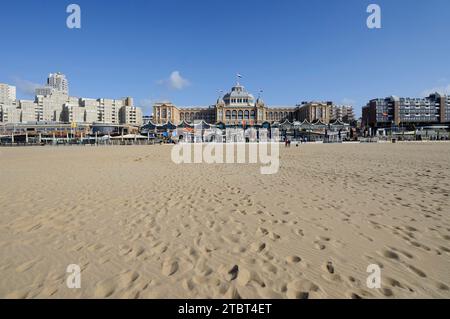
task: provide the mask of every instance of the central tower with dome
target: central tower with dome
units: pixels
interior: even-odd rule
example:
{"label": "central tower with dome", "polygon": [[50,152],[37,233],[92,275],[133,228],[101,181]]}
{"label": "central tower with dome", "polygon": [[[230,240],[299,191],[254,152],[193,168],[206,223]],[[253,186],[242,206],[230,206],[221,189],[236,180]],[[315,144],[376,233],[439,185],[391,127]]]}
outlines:
{"label": "central tower with dome", "polygon": [[223,97],[219,97],[215,105],[216,113],[216,122],[228,125],[236,125],[247,124],[249,125],[260,124],[265,120],[264,116],[266,109],[264,102],[261,98],[255,100],[254,96],[245,90],[245,88],[238,81],[235,86],[232,87],[230,92],[226,93]]}

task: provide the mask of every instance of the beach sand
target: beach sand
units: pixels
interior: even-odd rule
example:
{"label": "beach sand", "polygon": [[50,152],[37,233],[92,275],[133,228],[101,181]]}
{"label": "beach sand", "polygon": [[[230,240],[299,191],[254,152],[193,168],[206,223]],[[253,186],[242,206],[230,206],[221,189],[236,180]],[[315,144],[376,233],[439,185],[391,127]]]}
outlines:
{"label": "beach sand", "polygon": [[[450,298],[450,143],[395,144],[304,145],[287,149],[281,146],[280,171],[274,175],[260,175],[260,164],[209,165],[205,164],[174,164],[170,157],[171,146],[75,147],[44,147],[0,148],[0,298],[357,298]],[[81,266],[81,289],[69,289],[66,284],[68,264]],[[366,284],[369,264],[380,265],[382,284],[381,289],[369,289]]]}

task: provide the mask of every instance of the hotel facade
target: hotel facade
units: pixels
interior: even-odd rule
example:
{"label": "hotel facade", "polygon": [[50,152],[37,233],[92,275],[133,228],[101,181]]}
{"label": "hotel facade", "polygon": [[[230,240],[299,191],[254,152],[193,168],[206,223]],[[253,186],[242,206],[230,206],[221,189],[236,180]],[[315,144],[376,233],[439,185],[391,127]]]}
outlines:
{"label": "hotel facade", "polygon": [[[327,124],[334,120],[342,120],[342,112],[337,111],[338,107],[342,111],[342,106],[336,106],[331,102],[303,102],[298,105],[290,107],[268,107],[261,97],[256,98],[251,94],[240,84],[236,83],[231,89],[231,91],[218,98],[215,104],[208,107],[196,107],[190,108],[178,107],[170,102],[166,102],[156,103],[153,107],[153,122],[156,124],[164,124],[169,122],[176,124],[181,122],[192,123],[195,121],[204,121],[211,124],[223,124],[227,126],[246,125],[261,125],[264,123],[281,123],[287,121],[293,122],[296,121],[320,122]],[[352,106],[348,106],[344,108],[348,114],[347,119],[354,119]]]}

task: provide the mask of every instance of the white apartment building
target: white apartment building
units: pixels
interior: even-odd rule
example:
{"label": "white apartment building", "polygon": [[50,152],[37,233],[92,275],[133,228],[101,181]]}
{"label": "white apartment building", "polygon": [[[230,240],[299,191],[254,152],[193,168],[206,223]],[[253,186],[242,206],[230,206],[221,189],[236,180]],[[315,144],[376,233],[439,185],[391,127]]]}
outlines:
{"label": "white apartment building", "polygon": [[18,102],[21,113],[20,122],[24,123],[28,122],[32,122],[36,121],[36,108],[37,104],[33,101],[29,100],[19,100]]}
{"label": "white apartment building", "polygon": [[53,94],[53,93],[57,91],[53,88],[51,87],[40,87],[35,90],[35,95],[37,96],[41,95],[42,96],[48,96]]}
{"label": "white apartment building", "polygon": [[78,105],[72,105],[68,103],[64,105],[62,114],[63,122],[78,123],[84,123],[85,121],[85,108]]}
{"label": "white apartment building", "polygon": [[6,104],[9,102],[16,100],[16,88],[15,86],[11,86],[7,84],[0,83],[0,103],[4,103]]}
{"label": "white apartment building", "polygon": [[60,92],[66,95],[70,94],[69,93],[69,84],[67,79],[65,75],[59,72],[53,74],[49,74],[47,81],[47,86],[50,87],[54,88],[57,92]]}
{"label": "white apartment building", "polygon": [[97,100],[95,99],[82,98],[80,101],[79,105],[84,108],[85,112],[85,117],[84,122],[89,123],[93,123],[98,121],[98,106],[99,104]]}
{"label": "white apartment building", "polygon": [[129,97],[122,99],[97,99],[70,97],[68,94],[68,82],[64,74],[60,73],[50,74],[47,80],[47,86],[36,89],[36,96],[34,101],[28,100],[20,100],[16,101],[16,88],[5,84],[0,84],[0,121],[8,123],[33,122],[61,122],[94,123],[142,125],[142,112],[140,108],[134,106],[133,99]]}
{"label": "white apartment building", "polygon": [[64,104],[71,102],[68,96],[64,94],[55,92],[54,94],[47,96],[36,96],[37,112],[36,121],[56,122],[63,121],[61,115],[63,108]]}
{"label": "white apartment building", "polygon": [[120,121],[121,124],[125,124],[132,125],[141,126],[143,123],[143,118],[141,109],[138,107],[125,105],[121,108],[119,113]]}
{"label": "white apartment building", "polygon": [[0,122],[5,123],[20,123],[21,119],[21,111],[19,110],[15,104],[0,104]]}
{"label": "white apartment building", "polygon": [[118,124],[120,123],[119,118],[119,112],[122,106],[124,106],[124,101],[120,99],[119,100],[111,99],[98,99],[98,122],[101,123],[105,123]]}
{"label": "white apartment building", "polygon": [[46,96],[51,95],[56,92],[61,93],[65,95],[69,95],[69,84],[67,79],[65,75],[59,72],[57,73],[51,73],[48,77],[46,86],[38,88],[34,91],[36,95],[41,95]]}

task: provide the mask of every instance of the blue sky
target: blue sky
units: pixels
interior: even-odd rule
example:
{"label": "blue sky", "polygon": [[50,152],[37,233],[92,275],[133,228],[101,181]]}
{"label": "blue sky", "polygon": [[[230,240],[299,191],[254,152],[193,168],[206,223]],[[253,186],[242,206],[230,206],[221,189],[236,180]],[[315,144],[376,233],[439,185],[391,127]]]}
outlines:
{"label": "blue sky", "polygon": [[[49,72],[61,71],[68,76],[72,96],[116,98],[133,95],[136,104],[143,104],[145,113],[149,113],[151,103],[157,100],[170,100],[181,106],[206,105],[213,104],[220,90],[226,91],[234,84],[236,72],[243,75],[242,84],[255,95],[262,88],[264,101],[271,106],[293,105],[306,100],[331,100],[338,103],[352,102],[357,110],[371,98],[393,95],[406,96],[420,96],[431,90],[450,90],[450,18],[450,0],[411,1],[407,0],[291,0],[239,0],[141,0],[41,0],[25,1],[2,1],[0,64],[0,81],[17,85],[19,98],[31,98],[30,89],[44,81]],[[382,11],[382,30],[369,30],[366,25],[367,7],[371,3],[380,4]],[[82,29],[76,30],[66,28],[66,6],[74,2],[81,6]]]}

